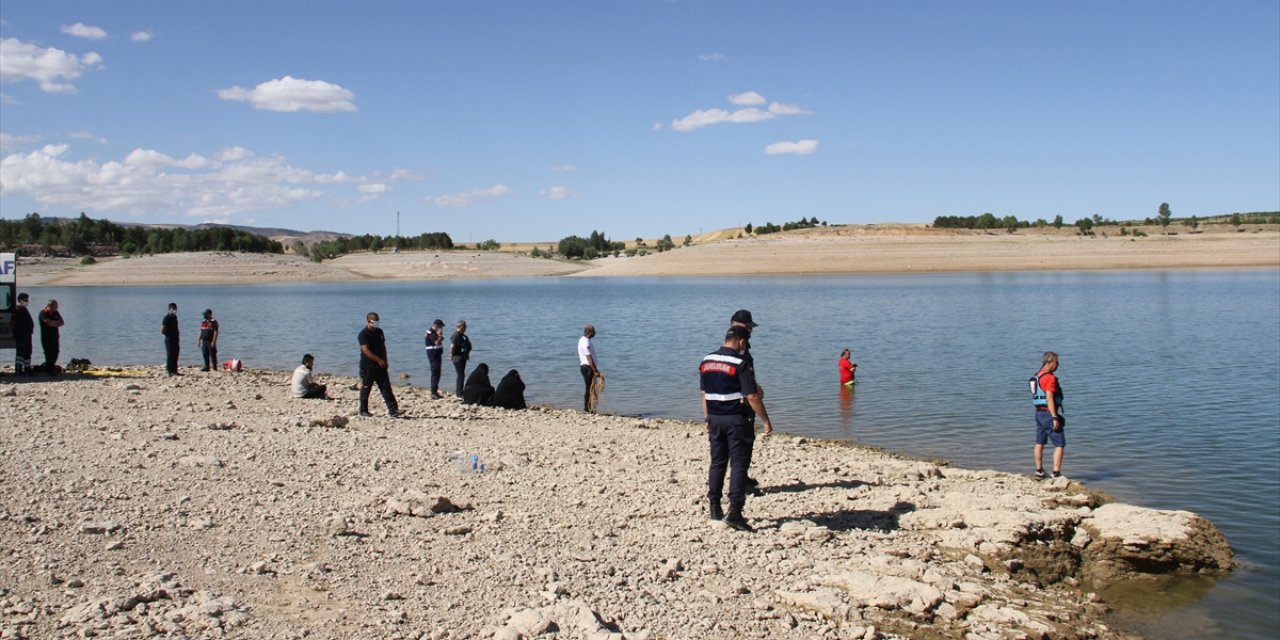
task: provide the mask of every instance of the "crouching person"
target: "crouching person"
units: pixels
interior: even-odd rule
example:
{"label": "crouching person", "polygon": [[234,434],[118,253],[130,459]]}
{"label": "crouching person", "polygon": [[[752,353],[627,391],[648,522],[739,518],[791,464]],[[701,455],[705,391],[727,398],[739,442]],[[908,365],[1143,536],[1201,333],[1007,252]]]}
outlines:
{"label": "crouching person", "polygon": [[294,397],[308,399],[329,399],[326,386],[313,382],[312,371],[314,364],[314,358],[310,353],[303,356],[301,365],[294,370],[292,381],[292,390]]}

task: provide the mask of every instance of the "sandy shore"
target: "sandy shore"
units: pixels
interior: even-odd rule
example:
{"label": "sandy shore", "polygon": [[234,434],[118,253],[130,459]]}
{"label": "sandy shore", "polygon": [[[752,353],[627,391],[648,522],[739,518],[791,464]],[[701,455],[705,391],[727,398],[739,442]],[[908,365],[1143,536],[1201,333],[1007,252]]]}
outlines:
{"label": "sandy shore", "polygon": [[353,254],[319,264],[295,255],[263,255],[220,253],[170,254],[132,258],[106,258],[87,266],[74,259],[20,258],[20,283],[29,286],[63,286],[133,284],[215,284],[352,281],[372,279],[413,280],[541,277],[552,276],[664,276],[907,273],[1062,270],[1280,268],[1280,227],[1256,224],[1240,234],[1226,227],[1192,235],[1157,235],[1139,238],[1110,235],[1086,238],[1067,230],[1021,231],[1017,234],[965,232],[898,226],[832,227],[737,239],[724,232],[721,239],[658,254],[579,261],[549,260],[516,253],[463,251]]}
{"label": "sandy shore", "polygon": [[[709,638],[1121,638],[1101,620],[1107,606],[1090,590],[1141,566],[1170,565],[1187,572],[1222,570],[1233,562],[1220,533],[1195,515],[1107,504],[1068,478],[1043,482],[992,471],[973,471],[785,435],[759,442],[753,470],[765,489],[745,510],[758,530],[748,535],[709,522],[705,515],[706,444],[699,424],[605,416],[539,408],[516,412],[431,400],[417,387],[396,389],[408,419],[358,418],[352,378],[329,378],[336,402],[291,399],[284,372],[192,374],[173,379],[150,367],[123,378],[65,375],[57,379],[0,377],[0,600],[2,637],[503,638],[537,637],[646,639]],[[474,452],[487,471],[464,474],[451,457]]]}

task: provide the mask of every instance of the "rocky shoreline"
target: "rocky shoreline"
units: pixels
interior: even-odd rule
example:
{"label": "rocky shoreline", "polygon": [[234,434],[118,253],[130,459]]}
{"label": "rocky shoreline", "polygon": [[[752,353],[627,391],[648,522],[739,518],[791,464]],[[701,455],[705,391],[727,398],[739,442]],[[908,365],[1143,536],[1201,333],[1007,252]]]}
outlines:
{"label": "rocky shoreline", "polygon": [[[0,638],[91,637],[454,638],[1124,638],[1102,620],[1108,606],[1095,594],[1109,584],[1149,575],[1226,573],[1235,565],[1229,545],[1214,525],[1194,514],[1113,504],[1066,478],[1043,482],[996,471],[974,471],[785,434],[758,441],[753,471],[765,493],[749,500],[745,514],[759,530],[749,535],[711,524],[705,517],[706,444],[699,424],[538,408],[522,411],[469,407],[406,385],[395,389],[408,419],[357,418],[353,378],[326,379],[338,401],[291,399],[287,372],[258,371],[165,377],[158,367],[101,376],[69,374],[55,379],[0,377],[0,496]],[[469,453],[486,471],[470,471]]]}

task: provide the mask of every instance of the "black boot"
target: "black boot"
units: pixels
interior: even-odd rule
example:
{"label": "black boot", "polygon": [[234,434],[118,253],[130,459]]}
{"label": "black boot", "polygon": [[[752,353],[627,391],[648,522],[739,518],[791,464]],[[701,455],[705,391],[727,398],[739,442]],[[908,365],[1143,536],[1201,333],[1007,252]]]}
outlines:
{"label": "black boot", "polygon": [[720,521],[724,519],[724,514],[720,500],[709,500],[709,519],[713,521]]}
{"label": "black boot", "polygon": [[739,531],[752,532],[754,530],[744,518],[741,511],[742,507],[731,505],[723,521],[729,527]]}

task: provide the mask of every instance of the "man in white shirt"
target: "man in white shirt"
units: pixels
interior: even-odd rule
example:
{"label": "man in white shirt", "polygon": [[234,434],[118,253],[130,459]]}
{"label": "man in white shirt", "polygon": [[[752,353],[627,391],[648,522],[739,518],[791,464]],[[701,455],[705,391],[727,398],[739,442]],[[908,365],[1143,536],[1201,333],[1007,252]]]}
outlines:
{"label": "man in white shirt", "polygon": [[315,383],[312,379],[312,372],[314,361],[312,354],[305,354],[302,359],[302,364],[294,370],[292,381],[292,390],[294,397],[308,399],[329,399],[326,393],[327,386]]}
{"label": "man in white shirt", "polygon": [[593,325],[589,324],[584,326],[583,336],[579,338],[577,350],[580,362],[580,371],[585,382],[584,411],[595,414],[599,397],[593,398],[593,386],[597,377],[603,378],[599,370],[592,338],[597,334]]}

